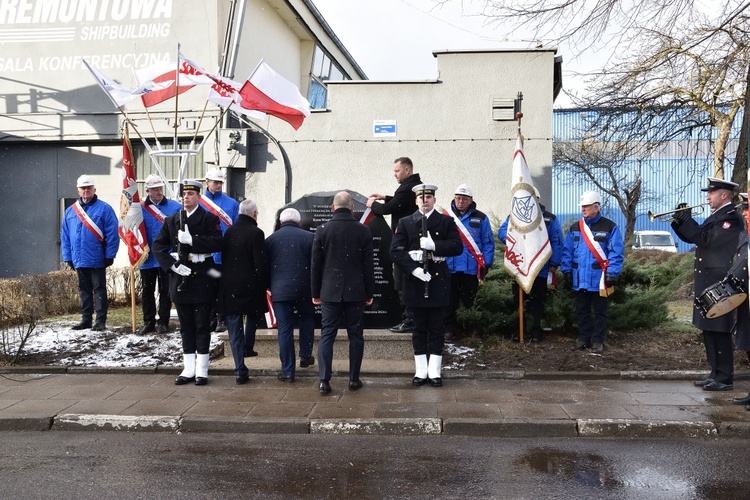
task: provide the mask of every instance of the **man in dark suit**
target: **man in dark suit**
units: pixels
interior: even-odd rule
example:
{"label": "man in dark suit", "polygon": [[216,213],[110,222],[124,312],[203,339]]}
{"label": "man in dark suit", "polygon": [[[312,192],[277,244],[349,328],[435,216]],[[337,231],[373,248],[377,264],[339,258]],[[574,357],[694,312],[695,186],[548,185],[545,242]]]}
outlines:
{"label": "man in dark suit", "polygon": [[[696,244],[694,271],[694,292],[696,297],[700,296],[706,288],[723,279],[731,265],[737,245],[739,233],[745,230],[741,215],[732,203],[733,192],[738,186],[735,182],[708,177],[708,187],[701,189],[706,193],[706,199],[713,213],[700,225],[692,218],[690,209],[683,209],[687,204],[679,204],[673,216],[672,229],[684,242]],[[733,345],[731,333],[734,321],[734,314],[727,314],[711,319],[704,317],[696,304],[693,313],[693,325],[702,330],[707,357],[711,372],[707,379],[694,382],[707,391],[724,391],[733,390]]]}
{"label": "man in dark suit", "polygon": [[[419,174],[413,173],[413,162],[407,157],[401,157],[394,160],[393,171],[394,177],[400,185],[393,196],[385,196],[381,194],[370,194],[366,205],[377,215],[391,215],[391,227],[394,233],[401,218],[411,215],[417,209],[413,188],[421,183]],[[404,309],[403,320],[400,324],[390,328],[393,333],[407,333],[412,332],[414,328],[412,311],[408,307]],[[398,266],[394,266],[394,287],[398,291],[403,304],[403,276]]]}
{"label": "man in dark suit", "polygon": [[216,298],[219,274],[214,268],[212,253],[222,251],[222,236],[218,217],[204,210],[199,204],[201,182],[186,179],[179,187],[184,209],[167,217],[154,242],[154,254],[162,269],[169,272],[170,288],[170,297],[176,308],[179,317],[183,351],[184,369],[175,381],[175,385],[182,385],[194,380],[195,385],[206,385],[208,372],[210,336],[210,312]]}
{"label": "man in dark suit", "polygon": [[[246,344],[254,339],[259,318],[266,310],[265,292],[267,287],[268,263],[263,231],[257,226],[257,205],[253,200],[245,199],[239,205],[239,214],[237,220],[225,231],[222,252],[223,270],[217,302],[218,311],[225,319],[235,365],[236,383],[245,384],[248,380],[248,370],[244,362]],[[247,316],[247,325],[243,329],[243,315]]]}
{"label": "man in dark suit", "polygon": [[321,338],[318,345],[320,393],[325,395],[331,391],[330,382],[332,370],[333,347],[339,324],[343,316],[349,339],[349,390],[357,390],[363,387],[359,377],[364,348],[363,323],[364,307],[372,304],[374,284],[373,239],[369,228],[356,220],[352,214],[354,206],[351,195],[346,192],[340,192],[335,195],[332,207],[334,214],[330,221],[318,227],[314,236],[311,275],[312,302],[322,306]]}
{"label": "man in dark suit", "polygon": [[404,301],[414,312],[414,331],[412,336],[415,358],[416,372],[412,382],[416,386],[421,386],[429,379],[433,387],[442,386],[441,370],[445,331],[444,312],[450,301],[450,270],[444,258],[462,254],[464,247],[454,220],[449,216],[443,215],[434,209],[436,186],[422,183],[414,188],[419,209],[411,215],[400,220],[390,248],[391,258],[404,274]]}
{"label": "man in dark suit", "polygon": [[286,208],[279,215],[280,228],[266,239],[266,246],[269,258],[271,297],[278,330],[279,353],[282,371],[277,378],[283,382],[295,382],[295,348],[293,335],[295,320],[299,319],[299,345],[300,367],[308,367],[313,365],[315,360],[312,354],[314,339],[314,309],[311,292],[311,271],[312,251],[314,234],[299,227],[301,219],[300,212],[293,208]]}

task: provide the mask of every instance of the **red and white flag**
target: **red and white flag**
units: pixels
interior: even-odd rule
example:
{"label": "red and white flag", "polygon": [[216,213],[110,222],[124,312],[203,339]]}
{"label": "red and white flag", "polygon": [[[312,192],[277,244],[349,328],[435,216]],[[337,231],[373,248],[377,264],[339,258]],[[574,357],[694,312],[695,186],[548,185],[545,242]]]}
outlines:
{"label": "red and white flag", "polygon": [[239,91],[242,98],[240,104],[242,108],[260,111],[277,117],[287,122],[297,130],[302,124],[305,118],[310,115],[309,102],[300,93],[296,85],[279,74],[262,59],[258,65]]}
{"label": "red and white flag", "polygon": [[261,112],[243,108],[240,105],[242,98],[239,93],[241,86],[242,85],[228,78],[217,76],[216,80],[209,91],[207,99],[212,102],[222,107],[229,107],[232,111],[260,120],[265,118],[266,114]]}
{"label": "red and white flag", "polygon": [[541,269],[551,256],[552,252],[548,235],[540,207],[535,195],[535,190],[524,155],[522,142],[519,136],[514,153],[511,184],[513,197],[506,240],[506,247],[504,265],[508,272],[514,276],[519,285],[526,293],[530,293],[533,283]]}
{"label": "red and white flag", "polygon": [[123,185],[120,206],[120,218],[118,230],[120,238],[127,246],[130,265],[134,267],[140,266],[148,257],[149,249],[142,209],[139,197],[132,158],[132,152],[127,125],[123,142],[123,167],[122,171]]}
{"label": "red and white flag", "polygon": [[170,85],[163,83],[159,84],[149,81],[134,89],[124,87],[118,84],[113,80],[94,68],[83,58],[83,63],[92,74],[101,88],[110,98],[117,107],[122,107],[132,101],[137,99],[143,95],[156,90],[162,90]]}
{"label": "red and white flag", "polygon": [[176,63],[170,62],[161,62],[148,67],[135,70],[135,77],[139,84],[143,85],[149,82],[156,84],[162,84],[164,88],[147,93],[141,97],[143,105],[148,108],[175,97],[198,85],[210,85],[214,83],[212,79],[204,73],[200,67],[195,67],[192,62],[180,58],[179,74]]}

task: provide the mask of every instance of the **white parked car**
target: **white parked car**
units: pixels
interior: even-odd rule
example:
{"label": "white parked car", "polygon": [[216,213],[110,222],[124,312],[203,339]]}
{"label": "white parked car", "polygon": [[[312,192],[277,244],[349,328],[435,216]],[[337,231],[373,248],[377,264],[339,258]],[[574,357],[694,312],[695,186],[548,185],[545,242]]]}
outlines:
{"label": "white parked car", "polygon": [[632,248],[635,250],[653,250],[673,253],[677,253],[677,246],[670,232],[666,231],[650,230],[634,231]]}

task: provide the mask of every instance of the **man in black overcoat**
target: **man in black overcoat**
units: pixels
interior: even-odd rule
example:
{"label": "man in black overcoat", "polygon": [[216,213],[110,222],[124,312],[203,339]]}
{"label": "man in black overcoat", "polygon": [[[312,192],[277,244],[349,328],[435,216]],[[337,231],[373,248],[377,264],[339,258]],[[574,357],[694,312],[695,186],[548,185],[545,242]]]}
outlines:
{"label": "man in black overcoat", "polygon": [[[694,285],[695,297],[700,297],[706,288],[723,279],[731,265],[740,232],[744,231],[744,225],[740,214],[732,203],[733,192],[739,185],[726,180],[708,177],[708,187],[701,189],[706,193],[706,199],[713,213],[700,225],[692,218],[690,209],[682,209],[688,206],[683,203],[678,206],[673,217],[672,228],[682,241],[695,244]],[[696,381],[695,385],[700,386],[707,391],[722,391],[733,390],[733,345],[731,333],[734,321],[734,314],[728,314],[711,319],[704,317],[698,307],[694,305],[693,318],[693,325],[702,330],[704,343],[711,374],[704,380]]]}
{"label": "man in black overcoat", "polygon": [[324,395],[332,391],[329,383],[332,372],[333,344],[342,318],[347,330],[349,341],[349,390],[361,389],[360,372],[364,348],[363,323],[364,307],[372,304],[374,285],[373,239],[369,228],[353,217],[353,201],[351,195],[344,191],[336,194],[332,206],[333,214],[332,219],[317,228],[314,236],[311,271],[312,300],[314,304],[322,306],[321,336],[318,347],[320,385],[319,392]]}
{"label": "man in black overcoat", "polygon": [[[393,196],[387,196],[375,193],[369,195],[366,206],[370,208],[375,215],[383,215],[391,214],[391,228],[395,233],[399,220],[412,214],[417,208],[413,188],[422,183],[418,173],[413,173],[413,162],[407,157],[400,157],[395,160],[393,166],[393,174],[399,185]],[[413,331],[414,327],[412,310],[405,306],[402,323],[390,328],[393,333],[408,333]],[[399,293],[402,303],[405,303],[403,299],[403,276],[398,266],[394,266],[394,287]]]}
{"label": "man in black overcoat", "polygon": [[154,241],[153,251],[161,268],[169,273],[170,297],[176,308],[179,317],[183,351],[184,369],[175,381],[175,385],[182,385],[194,380],[196,386],[207,384],[210,337],[210,312],[216,297],[219,273],[214,269],[212,253],[222,250],[222,236],[218,218],[205,210],[199,205],[201,182],[186,179],[179,188],[183,201],[183,210],[169,216]]}
{"label": "man in black overcoat", "polygon": [[[234,361],[237,384],[245,384],[248,380],[248,369],[244,362],[246,348],[252,349],[259,319],[267,309],[265,295],[268,284],[268,261],[263,232],[257,225],[257,205],[253,200],[245,199],[239,205],[239,214],[235,223],[225,231],[222,254],[223,269],[216,307],[225,319]],[[243,316],[246,316],[246,325],[243,329]]]}
{"label": "man in black overcoat", "polygon": [[416,369],[413,385],[421,387],[429,378],[432,386],[438,387],[442,385],[441,370],[445,328],[443,317],[450,300],[450,270],[444,258],[460,255],[464,247],[458,230],[452,217],[444,215],[434,209],[436,186],[428,184],[420,184],[414,188],[419,209],[411,215],[400,220],[390,248],[391,258],[404,274],[404,303],[414,311],[414,331],[412,335]]}

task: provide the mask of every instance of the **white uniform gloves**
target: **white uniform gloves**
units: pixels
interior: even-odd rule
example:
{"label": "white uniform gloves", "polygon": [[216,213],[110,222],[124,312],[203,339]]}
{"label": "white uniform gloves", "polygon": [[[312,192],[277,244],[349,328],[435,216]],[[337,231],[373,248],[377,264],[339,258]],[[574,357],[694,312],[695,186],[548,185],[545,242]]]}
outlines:
{"label": "white uniform gloves", "polygon": [[171,270],[177,274],[183,276],[190,276],[191,272],[190,268],[183,264],[175,264],[171,266]]}
{"label": "white uniform gloves", "polygon": [[418,267],[412,271],[412,275],[418,279],[425,282],[429,282],[431,279],[431,275],[423,270],[423,268]]}
{"label": "white uniform gloves", "polygon": [[424,250],[430,251],[434,251],[435,249],[435,244],[429,232],[427,232],[427,236],[425,237],[421,237],[420,240],[420,247]]}
{"label": "white uniform gloves", "polygon": [[193,240],[192,236],[189,231],[189,230],[186,224],[185,227],[184,231],[182,230],[178,230],[178,239],[179,243],[183,244],[190,245],[192,246],[193,242]]}

